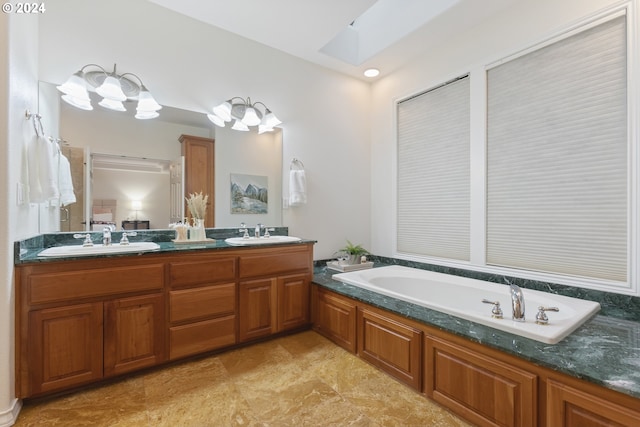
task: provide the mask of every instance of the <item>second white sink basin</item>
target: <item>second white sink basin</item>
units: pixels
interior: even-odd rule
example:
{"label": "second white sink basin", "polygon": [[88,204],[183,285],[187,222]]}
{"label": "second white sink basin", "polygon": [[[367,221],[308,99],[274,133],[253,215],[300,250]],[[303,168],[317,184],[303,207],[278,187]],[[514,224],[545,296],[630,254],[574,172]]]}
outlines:
{"label": "second white sink basin", "polygon": [[249,246],[254,245],[275,244],[296,242],[301,240],[301,238],[290,236],[271,236],[269,237],[262,237],[258,238],[254,237],[246,238],[238,237],[225,239],[225,242],[230,245],[237,246]]}
{"label": "second white sink basin", "polygon": [[111,254],[139,252],[144,252],[156,250],[160,248],[159,244],[152,242],[132,242],[127,245],[121,245],[117,243],[107,246],[100,244],[96,244],[92,246],[72,245],[51,247],[44,250],[39,253],[38,256],[43,257],[61,257],[84,256]]}

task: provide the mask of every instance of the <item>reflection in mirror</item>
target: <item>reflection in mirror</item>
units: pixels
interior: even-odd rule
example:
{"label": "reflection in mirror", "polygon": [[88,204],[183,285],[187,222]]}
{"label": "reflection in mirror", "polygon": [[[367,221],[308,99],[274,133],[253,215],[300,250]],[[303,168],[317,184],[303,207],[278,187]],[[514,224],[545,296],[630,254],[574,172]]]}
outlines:
{"label": "reflection in mirror", "polygon": [[[250,224],[262,223],[271,226],[282,226],[281,202],[282,198],[282,130],[258,135],[256,131],[240,132],[225,128],[214,128],[204,114],[168,107],[162,109],[158,118],[151,120],[134,120],[135,105],[127,105],[127,113],[105,110],[97,106],[93,111],[78,110],[61,102],[54,84],[40,82],[39,111],[45,121],[45,133],[62,138],[61,151],[70,160],[76,202],[67,206],[40,206],[40,232],[91,230],[94,221],[101,231],[104,222],[115,224],[119,230],[122,226],[157,229],[167,228],[176,210],[171,208],[171,172],[181,160],[181,145],[178,140],[182,134],[215,139],[215,227],[234,227],[243,222]],[[268,210],[266,214],[236,214],[231,212],[230,176],[238,174],[261,176],[268,182]]]}

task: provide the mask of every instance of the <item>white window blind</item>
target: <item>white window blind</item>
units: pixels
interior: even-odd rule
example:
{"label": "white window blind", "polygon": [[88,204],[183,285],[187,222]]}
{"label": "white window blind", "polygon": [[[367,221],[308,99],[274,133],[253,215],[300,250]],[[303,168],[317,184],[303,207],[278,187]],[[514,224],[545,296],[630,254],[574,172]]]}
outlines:
{"label": "white window blind", "polygon": [[469,157],[470,133],[470,103],[469,80],[468,76],[399,103],[397,109],[398,124],[397,221],[397,251],[405,253],[469,261],[470,161]]}
{"label": "white window blind", "polygon": [[625,282],[628,268],[628,176],[626,38],[626,17],[621,16],[490,69],[487,74],[488,93],[487,142],[487,264]]}

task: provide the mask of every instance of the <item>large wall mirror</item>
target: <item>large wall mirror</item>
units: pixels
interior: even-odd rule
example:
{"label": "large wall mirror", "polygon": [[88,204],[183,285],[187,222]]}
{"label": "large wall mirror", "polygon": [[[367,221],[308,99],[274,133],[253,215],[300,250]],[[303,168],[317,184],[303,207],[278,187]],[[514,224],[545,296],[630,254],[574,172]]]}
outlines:
{"label": "large wall mirror", "polygon": [[[40,82],[39,112],[42,118],[46,134],[59,139],[60,152],[70,161],[76,202],[63,206],[54,202],[40,205],[40,232],[73,232],[95,229],[105,222],[115,223],[118,229],[132,221],[152,229],[165,229],[179,214],[172,196],[172,182],[179,173],[181,154],[180,135],[189,135],[215,139],[215,227],[234,227],[245,221],[248,225],[259,223],[271,226],[282,226],[282,129],[259,135],[256,131],[244,132],[214,127],[203,114],[165,106],[160,112],[160,117],[149,120],[134,119],[135,105],[127,105],[127,112],[117,112],[100,108],[95,101],[93,111],[85,111],[72,107],[61,101],[55,84]],[[239,212],[233,208],[231,187],[239,182],[256,182],[268,188],[267,212]]]}

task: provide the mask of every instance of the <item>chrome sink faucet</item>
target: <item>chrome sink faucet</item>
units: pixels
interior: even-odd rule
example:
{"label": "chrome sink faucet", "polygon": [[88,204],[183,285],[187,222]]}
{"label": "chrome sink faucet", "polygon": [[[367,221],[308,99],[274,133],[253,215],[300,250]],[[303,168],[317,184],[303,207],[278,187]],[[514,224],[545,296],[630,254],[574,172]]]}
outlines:
{"label": "chrome sink faucet", "polygon": [[256,238],[260,238],[260,234],[261,230],[264,226],[263,224],[259,223],[258,223],[255,228],[255,233],[254,231],[255,237]]}
{"label": "chrome sink faucet", "polygon": [[513,309],[512,319],[519,322],[525,322],[525,305],[524,296],[522,290],[516,285],[506,281],[510,288],[511,297],[512,303],[512,311]]}
{"label": "chrome sink faucet", "polygon": [[107,226],[106,225],[103,229],[103,245],[106,246],[111,246],[112,242],[111,235],[111,231],[112,231],[111,227]]}

